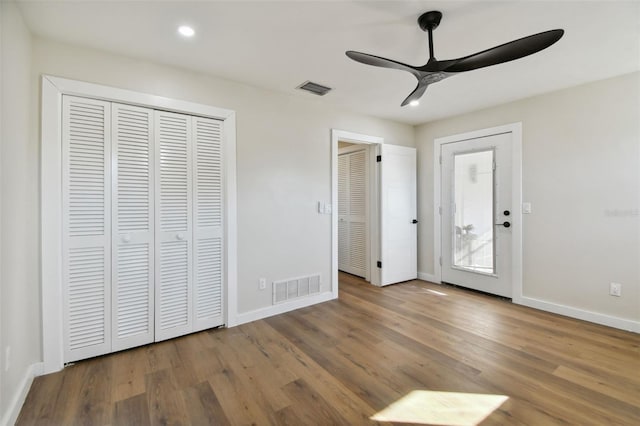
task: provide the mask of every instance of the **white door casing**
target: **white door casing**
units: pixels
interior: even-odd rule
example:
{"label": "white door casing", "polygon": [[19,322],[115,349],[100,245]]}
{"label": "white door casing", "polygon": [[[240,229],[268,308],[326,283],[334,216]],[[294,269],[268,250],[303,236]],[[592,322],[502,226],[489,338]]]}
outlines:
{"label": "white door casing", "polygon": [[380,191],[381,207],[380,211],[381,227],[380,240],[381,254],[381,285],[387,285],[417,278],[417,197],[416,148],[393,145],[381,145],[380,180]]}
{"label": "white door casing", "polygon": [[[224,123],[224,131],[221,137],[225,163],[223,170],[224,217],[223,224],[223,272],[226,283],[223,316],[228,326],[237,325],[237,242],[235,154],[235,113],[229,110],[99,85],[49,76],[42,76],[41,213],[42,227],[41,260],[44,374],[60,370],[64,363],[109,352],[111,344],[117,349],[116,318],[111,316],[116,289],[111,288],[112,254],[117,252],[114,233],[118,224],[112,206],[112,189],[117,193],[118,165],[117,148],[110,151],[111,133],[115,132],[116,124],[111,125],[110,109],[116,109],[115,105],[107,106],[112,102],[214,118]],[[71,97],[85,105],[80,113],[75,112],[73,127],[65,122],[71,113],[67,104]],[[69,306],[82,307],[75,311],[85,317],[68,328]],[[67,354],[70,340],[74,341],[72,353]],[[126,239],[133,243],[135,231]],[[121,332],[129,327],[125,320]],[[96,105],[102,106],[96,117]]]}
{"label": "white door casing", "polygon": [[446,144],[506,133],[511,133],[511,201],[512,205],[511,218],[511,276],[512,289],[511,296],[513,303],[523,303],[522,286],[522,155],[522,123],[514,123],[447,136],[435,139],[433,146],[433,164],[434,176],[433,191],[434,195],[433,206],[433,226],[434,230],[433,247],[433,281],[442,282],[442,250],[441,243],[444,236],[441,220],[443,208],[441,198],[442,182],[441,184],[442,166],[441,147]]}
{"label": "white door casing", "polygon": [[442,281],[505,297],[512,297],[511,246],[512,220],[511,156],[511,132],[448,143],[441,146],[442,169],[441,191],[442,201]]}
{"label": "white door casing", "polygon": [[[379,255],[379,181],[374,152],[385,140],[380,137],[367,135],[336,129],[331,129],[331,205],[339,206],[338,194],[339,178],[338,174],[339,164],[339,155],[344,150],[339,148],[339,142],[345,142],[366,146],[369,154],[369,199],[368,222],[369,226],[368,235],[368,251],[369,265],[367,269],[368,275],[366,279],[375,285],[380,285],[380,271],[376,266],[376,260]],[[331,247],[331,255],[332,261],[331,266],[332,298],[338,298],[339,243],[338,220],[338,209],[332,209],[331,227],[332,242]]]}

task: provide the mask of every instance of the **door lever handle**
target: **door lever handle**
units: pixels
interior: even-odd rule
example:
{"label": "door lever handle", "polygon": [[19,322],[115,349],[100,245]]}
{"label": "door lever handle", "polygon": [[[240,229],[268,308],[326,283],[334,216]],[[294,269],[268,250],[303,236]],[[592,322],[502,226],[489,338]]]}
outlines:
{"label": "door lever handle", "polygon": [[417,224],[418,222],[418,220],[417,219],[413,219],[411,223],[413,224]]}
{"label": "door lever handle", "polygon": [[499,226],[504,226],[505,228],[509,228],[511,225],[511,223],[507,221],[506,221],[502,223],[498,223],[494,225]]}

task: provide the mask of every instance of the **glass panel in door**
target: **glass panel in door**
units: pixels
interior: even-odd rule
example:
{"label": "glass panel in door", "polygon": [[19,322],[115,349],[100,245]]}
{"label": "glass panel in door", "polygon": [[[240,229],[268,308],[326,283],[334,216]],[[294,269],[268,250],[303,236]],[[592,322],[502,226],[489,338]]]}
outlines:
{"label": "glass panel in door", "polygon": [[453,257],[453,266],[472,272],[491,274],[495,274],[494,237],[494,150],[454,154],[454,195],[455,205],[454,210]]}

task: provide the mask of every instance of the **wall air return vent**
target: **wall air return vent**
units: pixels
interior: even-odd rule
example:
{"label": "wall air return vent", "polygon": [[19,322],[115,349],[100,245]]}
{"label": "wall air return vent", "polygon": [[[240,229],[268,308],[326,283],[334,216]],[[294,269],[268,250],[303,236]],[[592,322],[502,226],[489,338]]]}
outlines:
{"label": "wall air return vent", "polygon": [[297,298],[308,297],[320,293],[321,277],[319,274],[306,276],[273,282],[273,305]]}
{"label": "wall air return vent", "polygon": [[307,91],[316,95],[323,96],[333,89],[329,88],[320,84],[309,81],[306,81],[296,88],[302,90]]}

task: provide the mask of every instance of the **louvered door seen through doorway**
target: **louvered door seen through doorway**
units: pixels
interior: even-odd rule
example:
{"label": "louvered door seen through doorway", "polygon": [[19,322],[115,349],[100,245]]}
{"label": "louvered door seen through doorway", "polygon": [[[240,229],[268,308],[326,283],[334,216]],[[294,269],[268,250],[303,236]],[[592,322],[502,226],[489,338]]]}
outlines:
{"label": "louvered door seen through doorway", "polygon": [[338,251],[339,269],[358,276],[366,277],[368,259],[367,258],[367,196],[368,174],[367,153],[364,149],[359,151],[342,154],[338,156],[338,230],[339,244]]}
{"label": "louvered door seen through doorway", "polygon": [[224,175],[223,122],[218,120],[78,97],[63,96],[63,188],[63,269],[64,361],[69,362],[166,339],[224,324],[224,267]]}

